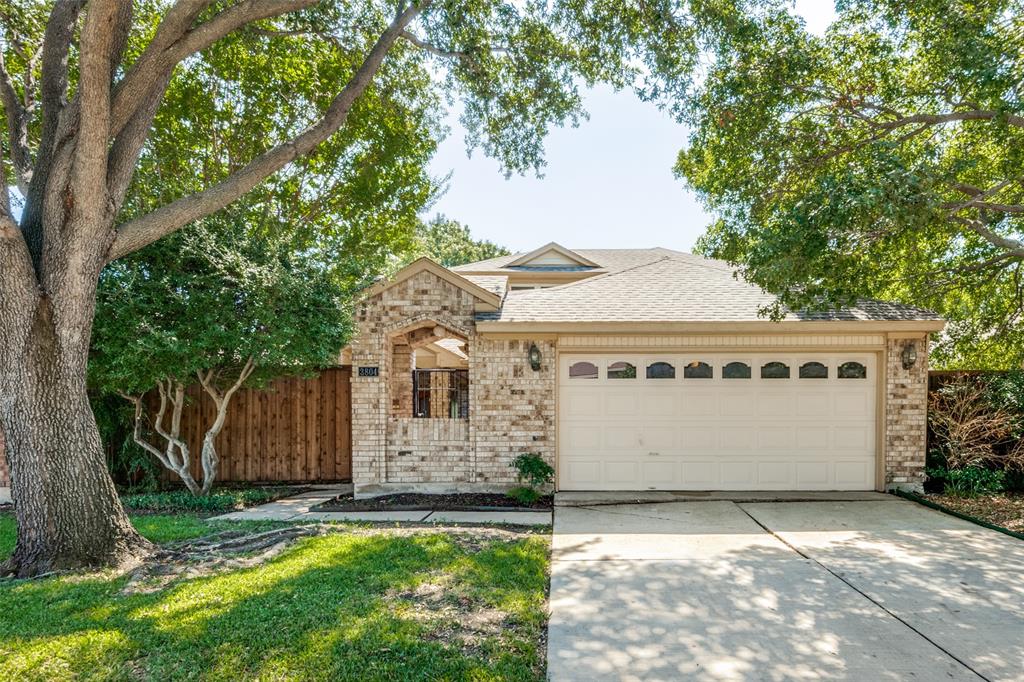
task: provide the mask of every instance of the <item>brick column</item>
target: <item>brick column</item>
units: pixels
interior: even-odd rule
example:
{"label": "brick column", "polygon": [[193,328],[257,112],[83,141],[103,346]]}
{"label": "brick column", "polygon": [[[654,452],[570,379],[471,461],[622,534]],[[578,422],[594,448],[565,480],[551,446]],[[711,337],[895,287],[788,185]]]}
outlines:
{"label": "brick column", "polygon": [[394,344],[392,351],[392,360],[389,381],[391,412],[391,416],[398,417],[413,417],[412,379],[413,361],[412,349],[406,344]]}
{"label": "brick column", "polygon": [[[928,345],[927,335],[913,338],[890,338],[887,342],[887,357],[885,383],[886,394],[885,429],[885,484],[887,489],[921,490],[925,477],[925,465],[927,430]],[[902,355],[904,348],[911,343],[916,344],[917,362],[908,370],[903,368]]]}

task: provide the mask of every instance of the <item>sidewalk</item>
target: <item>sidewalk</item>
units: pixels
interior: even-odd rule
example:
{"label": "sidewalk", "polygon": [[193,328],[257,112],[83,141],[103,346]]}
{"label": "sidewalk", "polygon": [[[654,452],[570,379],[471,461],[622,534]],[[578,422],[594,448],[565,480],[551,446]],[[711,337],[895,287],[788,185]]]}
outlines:
{"label": "sidewalk", "polygon": [[552,525],[552,512],[490,511],[378,511],[322,512],[312,511],[312,508],[337,496],[351,491],[351,485],[342,484],[320,487],[294,496],[244,510],[215,517],[211,520],[249,520],[374,522],[458,523],[475,524]]}

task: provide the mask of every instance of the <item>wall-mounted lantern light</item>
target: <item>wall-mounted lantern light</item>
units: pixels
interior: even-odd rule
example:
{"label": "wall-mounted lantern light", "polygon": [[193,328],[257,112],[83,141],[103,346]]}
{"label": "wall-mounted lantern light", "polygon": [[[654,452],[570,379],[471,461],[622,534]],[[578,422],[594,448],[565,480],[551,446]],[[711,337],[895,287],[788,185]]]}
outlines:
{"label": "wall-mounted lantern light", "polygon": [[901,354],[902,365],[903,369],[908,370],[912,368],[916,364],[917,358],[916,342],[909,342],[905,344]]}
{"label": "wall-mounted lantern light", "polygon": [[535,343],[531,343],[528,353],[528,357],[531,368],[535,371],[539,371],[541,366],[541,361],[542,357],[539,349]]}

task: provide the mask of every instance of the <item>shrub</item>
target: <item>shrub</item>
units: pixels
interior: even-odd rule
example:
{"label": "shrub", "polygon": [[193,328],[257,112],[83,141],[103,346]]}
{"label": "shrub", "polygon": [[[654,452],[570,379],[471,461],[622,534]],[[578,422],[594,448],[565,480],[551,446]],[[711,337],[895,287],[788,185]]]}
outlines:
{"label": "shrub", "polygon": [[216,489],[206,496],[195,496],[187,490],[122,495],[122,500],[127,509],[160,512],[184,512],[203,513],[228,512],[259,504],[267,503],[296,492],[297,488],[278,487],[268,488]]}
{"label": "shrub", "polygon": [[937,464],[948,470],[966,469],[971,467],[1024,470],[1024,445],[1017,441],[1021,417],[1012,410],[1014,397],[1020,386],[1013,382],[986,377],[967,376],[956,378],[932,393],[929,398],[929,422],[936,445]]}
{"label": "shrub", "polygon": [[537,489],[548,485],[553,481],[554,469],[537,453],[522,453],[509,465],[516,469],[519,482],[524,485],[509,490],[507,495],[523,504],[532,504],[540,497],[540,493]]}
{"label": "shrub", "polygon": [[970,466],[959,469],[931,468],[927,470],[929,477],[942,484],[944,494],[956,497],[973,497],[984,494],[1000,493],[1005,489],[1004,482],[1005,473],[1001,470],[986,469],[981,467]]}
{"label": "shrub", "polygon": [[539,492],[532,488],[523,486],[519,486],[509,490],[506,494],[507,496],[520,503],[526,505],[532,505],[538,500],[540,496]]}

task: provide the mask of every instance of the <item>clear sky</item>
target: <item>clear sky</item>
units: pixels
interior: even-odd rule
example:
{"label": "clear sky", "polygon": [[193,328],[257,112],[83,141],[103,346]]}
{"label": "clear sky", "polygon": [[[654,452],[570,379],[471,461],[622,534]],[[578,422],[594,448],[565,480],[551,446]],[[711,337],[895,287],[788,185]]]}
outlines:
{"label": "clear sky", "polygon": [[[686,130],[652,105],[639,101],[633,93],[601,87],[588,92],[585,103],[591,117],[577,128],[554,129],[546,141],[544,177],[514,176],[506,181],[495,162],[477,151],[468,159],[462,130],[454,114],[448,118],[451,131],[432,162],[432,172],[441,177],[452,172],[449,188],[432,209],[469,226],[475,238],[491,240],[517,251],[529,250],[553,240],[571,248],[632,248],[662,246],[688,252],[712,218],[671,170],[686,137]],[[835,13],[829,0],[796,0],[796,9],[813,32],[822,32]]]}

